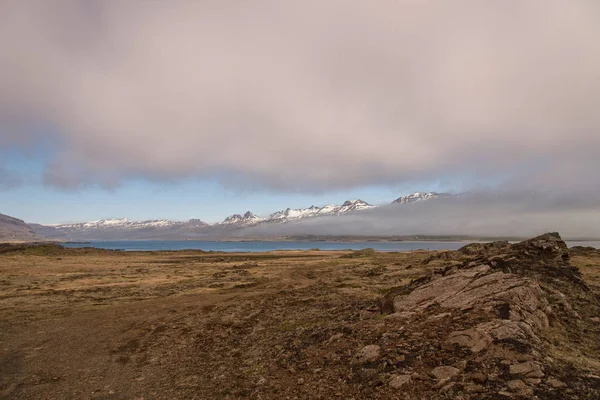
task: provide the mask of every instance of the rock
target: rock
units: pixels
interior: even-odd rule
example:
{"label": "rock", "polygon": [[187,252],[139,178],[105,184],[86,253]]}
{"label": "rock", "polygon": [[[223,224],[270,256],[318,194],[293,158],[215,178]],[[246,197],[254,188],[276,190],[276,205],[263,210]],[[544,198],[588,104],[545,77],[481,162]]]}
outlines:
{"label": "rock", "polygon": [[393,375],[393,378],[389,381],[389,386],[395,389],[399,389],[408,384],[411,382],[411,376],[409,375]]}
{"label": "rock", "polygon": [[406,356],[404,355],[400,355],[398,356],[394,359],[395,364],[396,363],[401,363],[405,361],[406,360]]}
{"label": "rock", "polygon": [[455,385],[455,384],[456,383],[452,382],[450,383],[449,383],[440,388],[440,392],[443,393],[450,391]]}
{"label": "rock", "polygon": [[467,384],[463,386],[466,393],[474,394],[475,393],[481,393],[485,392],[485,387],[479,384]]}
{"label": "rock", "polygon": [[531,378],[542,378],[546,375],[540,370],[536,370],[532,372],[527,374],[526,377]]}
{"label": "rock", "polygon": [[512,365],[509,368],[510,374],[517,375],[524,375],[530,378],[540,378],[544,376],[544,375],[539,364],[535,362],[531,361],[521,363]]}
{"label": "rock", "polygon": [[541,379],[537,378],[527,378],[526,377],[525,382],[532,385],[537,385],[541,384]]}
{"label": "rock", "polygon": [[481,332],[475,329],[470,329],[462,331],[455,331],[449,334],[447,341],[451,343],[455,343],[462,347],[466,347],[470,349],[473,353],[477,353],[486,348],[491,344],[493,340],[491,336],[483,332]]}
{"label": "rock", "polygon": [[336,341],[342,338],[343,336],[343,334],[342,333],[338,333],[333,335],[325,342],[330,343]]}
{"label": "rock", "polygon": [[554,388],[564,388],[568,386],[563,382],[557,379],[551,377],[546,380],[546,383],[550,386]]}
{"label": "rock", "polygon": [[[403,368],[414,367],[415,362],[421,365],[448,365],[432,369],[430,373],[435,379],[433,388],[440,390],[447,387],[459,388],[467,398],[478,398],[475,394],[485,383],[484,392],[488,396],[532,397],[534,387],[539,398],[554,391],[556,382],[546,378],[541,362],[550,369],[565,361],[561,355],[556,355],[556,360],[549,359],[549,349],[558,344],[554,337],[564,340],[566,348],[585,348],[589,353],[595,350],[594,339],[588,335],[594,334],[600,320],[600,304],[593,289],[585,284],[578,269],[571,264],[568,249],[558,234],[551,233],[515,244],[505,242],[489,246],[482,244],[470,245],[457,252],[448,252],[442,256],[430,257],[435,266],[426,275],[390,292],[386,299],[394,313],[385,318],[387,330],[394,325],[398,336],[395,340],[397,348],[410,350],[411,355],[402,363]],[[507,387],[498,386],[504,381],[507,370],[512,374]],[[413,332],[424,332],[423,338],[416,338]],[[385,346],[392,348],[394,343],[390,341]],[[395,365],[393,354],[388,361]],[[549,336],[550,321],[553,331]],[[461,371],[466,376],[460,379]],[[456,386],[447,386],[456,381]]]}
{"label": "rock", "polygon": [[466,360],[462,360],[453,364],[453,366],[463,371],[466,369],[467,365],[467,361]]}
{"label": "rock", "polygon": [[438,321],[451,316],[452,314],[448,312],[444,312],[446,313],[441,313],[430,317],[429,316],[428,321]]}
{"label": "rock", "polygon": [[526,385],[522,380],[512,380],[507,382],[507,385],[510,392],[515,393],[521,396],[530,396],[533,394],[533,390]]}
{"label": "rock", "polygon": [[437,382],[433,387],[433,389],[439,389],[445,386],[450,382],[450,378],[446,378]]}
{"label": "rock", "polygon": [[300,385],[304,384],[305,380],[304,382],[304,378],[300,378],[297,380],[297,384]]}
{"label": "rock", "polygon": [[378,361],[381,357],[381,350],[380,346],[376,345],[367,345],[357,352],[354,357],[352,361],[353,364],[357,364],[372,363]]}
{"label": "rock", "polygon": [[470,379],[477,383],[485,383],[487,380],[487,375],[481,372],[474,372],[469,375]]}
{"label": "rock", "polygon": [[522,380],[512,380],[507,382],[507,385],[510,391],[515,392],[520,391],[527,387]]}
{"label": "rock", "polygon": [[431,375],[437,379],[439,381],[441,381],[447,379],[451,379],[456,376],[460,374],[460,370],[457,368],[450,366],[440,366],[435,368],[431,371]]}
{"label": "rock", "polygon": [[473,255],[483,253],[487,253],[493,250],[501,249],[505,248],[509,246],[509,241],[495,241],[488,243],[471,243],[460,248],[457,252],[468,255]]}

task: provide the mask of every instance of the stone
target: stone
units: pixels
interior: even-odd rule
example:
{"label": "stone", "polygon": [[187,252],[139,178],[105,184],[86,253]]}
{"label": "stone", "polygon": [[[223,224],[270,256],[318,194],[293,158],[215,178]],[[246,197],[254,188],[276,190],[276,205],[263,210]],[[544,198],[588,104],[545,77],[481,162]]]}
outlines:
{"label": "stone", "polygon": [[507,382],[507,385],[510,391],[515,392],[520,391],[526,387],[525,383],[521,380],[511,380]]}
{"label": "stone", "polygon": [[491,336],[483,332],[479,331],[475,329],[467,329],[469,330],[457,331],[451,332],[447,340],[448,342],[457,344],[462,347],[466,347],[470,349],[473,353],[477,353],[486,348],[491,344],[493,340]]}
{"label": "stone", "polygon": [[463,371],[466,369],[467,365],[467,361],[466,360],[462,360],[453,364],[453,366]]}
{"label": "stone", "polygon": [[527,374],[526,375],[527,378],[542,378],[546,375],[540,370],[535,370]]}
{"label": "stone", "polygon": [[[541,367],[537,363],[530,361],[512,365],[509,368],[510,374],[517,375],[525,375],[529,377],[535,378],[540,376],[533,376],[539,374],[535,373],[538,371],[541,372]],[[542,374],[543,377],[543,371]]]}
{"label": "stone", "polygon": [[333,335],[325,342],[330,343],[336,341],[342,338],[343,336],[343,334],[342,333],[338,333]]}
{"label": "stone", "polygon": [[487,380],[487,375],[481,372],[474,372],[470,374],[471,381],[472,380],[477,383],[485,383]]}
{"label": "stone", "polygon": [[537,378],[527,378],[526,377],[525,382],[532,385],[538,385],[542,383],[541,379]]}
{"label": "stone", "polygon": [[526,396],[528,397],[533,395],[533,390],[526,385],[522,380],[512,380],[507,382],[507,386],[510,392],[517,394],[520,396]]}
{"label": "stone", "polygon": [[550,387],[557,388],[563,388],[567,387],[567,384],[557,379],[551,377],[549,378],[548,378],[546,382]]}
{"label": "stone", "polygon": [[372,363],[378,361],[381,357],[381,350],[380,346],[376,345],[367,345],[357,352],[354,357],[352,361],[353,364],[357,364]]}
{"label": "stone", "polygon": [[433,387],[435,389],[439,389],[445,386],[450,382],[450,378],[446,378],[437,382]]}
{"label": "stone", "polygon": [[450,383],[449,383],[440,388],[440,392],[443,393],[450,391],[455,385],[455,384],[456,383],[452,382]]}
{"label": "stone", "polygon": [[304,382],[304,378],[300,378],[297,380],[297,384],[300,385],[304,384],[305,380]]}
{"label": "stone", "polygon": [[485,392],[485,387],[479,384],[465,384],[464,387],[465,392],[471,394],[477,393],[481,393]]}
{"label": "stone", "polygon": [[451,313],[447,312],[439,314],[430,317],[426,320],[431,321],[438,321],[443,319],[447,317],[451,317]]}
{"label": "stone", "polygon": [[447,379],[451,379],[456,376],[460,374],[460,370],[457,368],[450,366],[440,366],[435,368],[431,371],[431,375],[435,377],[438,381],[441,381]]}
{"label": "stone", "polygon": [[392,379],[390,380],[389,385],[391,387],[395,389],[399,389],[403,387],[411,382],[411,376],[409,375],[394,375]]}

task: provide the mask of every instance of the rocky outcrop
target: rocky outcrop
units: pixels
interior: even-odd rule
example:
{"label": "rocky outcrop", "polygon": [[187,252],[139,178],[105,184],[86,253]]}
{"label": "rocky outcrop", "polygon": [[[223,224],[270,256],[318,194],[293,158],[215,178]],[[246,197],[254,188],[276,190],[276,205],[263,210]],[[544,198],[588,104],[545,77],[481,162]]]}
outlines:
{"label": "rocky outcrop", "polygon": [[567,389],[555,383],[560,381],[551,375],[560,371],[559,365],[569,363],[568,347],[586,346],[595,349],[594,340],[600,340],[597,327],[592,332],[587,324],[600,310],[598,299],[593,296],[582,279],[579,270],[570,264],[569,249],[557,233],[549,233],[520,243],[497,242],[468,245],[454,252],[444,252],[442,257],[430,257],[425,263],[444,261],[440,267],[432,269],[429,274],[391,292],[380,300],[380,310],[390,318],[399,319],[413,332],[432,338],[431,347],[455,349],[453,355],[462,354],[463,362],[479,368],[477,372],[484,377],[460,373],[456,367],[444,365],[447,360],[441,359],[430,362],[442,364],[429,372],[438,382],[434,389],[444,387],[446,392],[453,391],[467,397],[470,390],[506,397],[530,396],[550,390]]}

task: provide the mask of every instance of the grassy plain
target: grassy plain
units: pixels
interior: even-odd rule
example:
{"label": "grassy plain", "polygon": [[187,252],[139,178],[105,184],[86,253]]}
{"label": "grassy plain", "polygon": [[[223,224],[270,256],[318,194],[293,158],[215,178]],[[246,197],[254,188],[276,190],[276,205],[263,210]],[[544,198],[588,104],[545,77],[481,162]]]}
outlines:
{"label": "grassy plain", "polygon": [[[421,264],[432,253],[423,251],[399,253],[321,251],[283,251],[266,253],[142,252],[123,252],[88,249],[66,249],[50,245],[7,251],[0,254],[0,398],[31,399],[162,399],[271,398],[275,399],[334,398],[402,398],[397,391],[382,383],[386,378],[352,366],[351,359],[357,350],[379,338],[386,332],[401,331],[401,320],[384,318],[377,311],[377,300],[386,291],[421,276],[437,263]],[[573,257],[589,285],[598,293],[600,286],[600,256]],[[410,354],[400,348],[389,351],[391,363],[410,362]]]}

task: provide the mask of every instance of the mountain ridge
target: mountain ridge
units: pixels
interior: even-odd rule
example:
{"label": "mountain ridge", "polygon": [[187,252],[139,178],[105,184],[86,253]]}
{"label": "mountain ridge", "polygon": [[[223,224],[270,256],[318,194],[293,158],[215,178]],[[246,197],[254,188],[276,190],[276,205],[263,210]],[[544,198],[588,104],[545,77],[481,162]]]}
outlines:
{"label": "mountain ridge", "polygon": [[[298,220],[311,219],[322,217],[332,217],[360,212],[391,204],[407,204],[447,197],[450,195],[433,192],[415,192],[415,193],[400,197],[391,203],[374,205],[360,199],[347,200],[341,204],[329,204],[320,207],[313,205],[307,208],[288,208],[276,211],[263,217],[247,211],[243,214],[233,214],[226,217],[223,221],[211,224],[205,222],[200,219],[190,219],[186,221],[173,221],[166,219],[152,219],[140,221],[135,221],[128,218],[114,218],[83,222],[53,225],[27,224],[23,221],[11,217],[5,216],[21,223],[19,239],[30,240],[37,238],[47,238],[63,240],[101,240],[175,238],[210,238],[226,236],[237,230],[267,224],[281,224]],[[8,239],[17,237],[6,229],[4,233],[0,235],[0,239]]]}
{"label": "mountain ridge", "polygon": [[[126,229],[154,228],[184,225],[196,221],[197,225],[219,227],[236,225],[241,226],[247,226],[260,223],[271,222],[285,222],[298,219],[330,215],[338,215],[380,207],[382,205],[373,205],[361,199],[347,200],[340,205],[330,204],[320,207],[313,205],[307,208],[288,208],[276,211],[263,218],[247,210],[244,214],[232,214],[226,217],[223,221],[212,224],[207,223],[199,219],[191,219],[187,221],[173,221],[165,219],[154,219],[139,221],[134,221],[127,218],[115,218],[67,224],[51,225],[59,229],[99,229],[111,227],[122,227]],[[448,193],[426,192],[415,192],[415,193],[400,197],[388,204],[405,204],[452,196]],[[406,198],[406,201],[399,201]]]}

